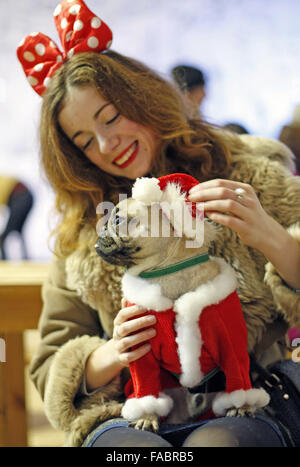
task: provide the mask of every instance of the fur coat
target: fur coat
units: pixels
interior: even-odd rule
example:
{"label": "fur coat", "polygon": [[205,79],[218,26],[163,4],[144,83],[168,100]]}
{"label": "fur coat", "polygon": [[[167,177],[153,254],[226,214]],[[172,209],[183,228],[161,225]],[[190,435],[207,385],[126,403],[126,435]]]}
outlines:
{"label": "fur coat", "polygon": [[[112,336],[114,318],[120,308],[123,269],[103,262],[96,253],[94,246],[97,235],[93,227],[86,225],[81,232],[82,238],[90,239],[89,246],[76,251],[65,260],[53,258],[48,279],[43,288],[44,306],[39,325],[41,343],[34,356],[30,369],[31,377],[44,401],[46,414],[53,426],[66,432],[66,446],[79,446],[91,430],[103,421],[119,416],[124,400],[122,388],[129,375],[126,370],[103,387],[89,394],[83,388],[85,365],[88,357],[97,347],[105,342],[103,335]],[[285,285],[273,266],[257,251],[242,244],[235,232],[220,226],[218,236],[210,252],[212,256],[222,257],[235,269],[239,285],[238,292],[248,331],[248,350],[253,351],[262,359],[272,344],[284,336],[288,326],[300,326],[300,297]],[[243,153],[233,156],[230,179],[251,184],[266,212],[277,220],[300,244],[300,179],[291,174],[293,167],[292,154],[284,145],[272,140],[245,135],[241,136],[246,145]]]}

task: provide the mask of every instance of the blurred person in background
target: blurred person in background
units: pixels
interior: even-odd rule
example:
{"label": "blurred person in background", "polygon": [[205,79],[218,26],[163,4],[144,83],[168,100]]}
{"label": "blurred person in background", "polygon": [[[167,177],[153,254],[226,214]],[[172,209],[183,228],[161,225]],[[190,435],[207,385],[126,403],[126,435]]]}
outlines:
{"label": "blurred person in background", "polygon": [[242,125],[236,122],[230,122],[224,125],[223,126],[224,129],[241,135],[242,134],[249,134],[249,131]]}
{"label": "blurred person in background", "polygon": [[201,106],[206,95],[206,79],[203,72],[198,68],[186,65],[178,65],[171,69],[171,74],[174,81],[178,86],[180,90],[183,94],[186,100],[188,105],[191,106],[192,112],[195,116],[201,113]]}
{"label": "blurred person in background", "polygon": [[282,127],[280,134],[278,139],[289,147],[295,156],[296,170],[296,175],[300,175],[300,105],[297,105],[294,110],[293,117],[292,121],[288,124]]}
{"label": "blurred person in background", "polygon": [[18,232],[21,242],[22,259],[28,259],[27,250],[23,233],[23,228],[27,217],[33,205],[33,195],[27,186],[12,176],[0,175],[0,206],[3,206],[8,209],[8,217],[4,229],[0,234],[0,245],[1,259],[4,260],[8,259],[5,247],[6,238],[13,232]]}

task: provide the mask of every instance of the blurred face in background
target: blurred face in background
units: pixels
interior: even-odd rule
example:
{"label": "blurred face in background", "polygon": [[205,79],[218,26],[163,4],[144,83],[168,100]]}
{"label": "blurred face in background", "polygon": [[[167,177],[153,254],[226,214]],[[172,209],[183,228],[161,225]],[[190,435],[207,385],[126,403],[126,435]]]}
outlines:
{"label": "blurred face in background", "polygon": [[193,107],[195,113],[198,113],[201,105],[206,95],[205,91],[204,86],[197,86],[192,89],[186,93],[189,104]]}

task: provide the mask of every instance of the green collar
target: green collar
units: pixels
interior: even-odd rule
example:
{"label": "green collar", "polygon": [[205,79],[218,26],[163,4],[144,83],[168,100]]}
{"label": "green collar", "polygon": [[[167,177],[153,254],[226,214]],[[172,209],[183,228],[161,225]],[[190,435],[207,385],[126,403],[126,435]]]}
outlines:
{"label": "green collar", "polygon": [[176,272],[193,266],[202,263],[206,262],[210,259],[208,253],[204,253],[199,255],[192,258],[187,259],[174,264],[158,269],[147,272],[143,272],[139,274],[139,277],[146,279],[151,278],[155,278],[171,274]]}

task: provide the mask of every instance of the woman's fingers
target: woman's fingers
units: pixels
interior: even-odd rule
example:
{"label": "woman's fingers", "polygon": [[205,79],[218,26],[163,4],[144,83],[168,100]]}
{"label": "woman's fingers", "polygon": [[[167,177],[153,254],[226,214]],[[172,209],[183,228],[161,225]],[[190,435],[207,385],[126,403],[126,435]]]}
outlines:
{"label": "woman's fingers", "polygon": [[119,358],[120,362],[124,365],[127,366],[131,363],[142,357],[148,353],[151,349],[151,345],[149,343],[145,343],[147,344],[142,345],[135,349],[129,352],[120,353]]}
{"label": "woman's fingers", "polygon": [[218,224],[228,227],[235,231],[246,245],[259,249],[268,231],[268,226],[270,222],[269,217],[262,207],[258,198],[252,186],[244,183],[221,179],[214,179],[197,185],[190,191],[188,201],[202,202],[206,216]]}
{"label": "woman's fingers", "polygon": [[123,338],[129,335],[142,329],[150,326],[155,324],[156,320],[155,316],[151,315],[147,315],[139,318],[133,319],[129,321],[127,321],[118,326],[117,330],[117,334],[119,338]]}
{"label": "woman's fingers", "polygon": [[133,306],[127,307],[120,310],[114,322],[114,327],[116,330],[116,334],[118,338],[122,338],[133,332],[135,332],[143,328],[147,327],[156,322],[156,319],[154,315],[147,315],[137,317],[139,318],[134,318],[135,316],[140,315],[145,312],[135,305]]}
{"label": "woman's fingers", "polygon": [[134,346],[135,346],[152,338],[156,335],[156,330],[153,328],[148,328],[148,329],[133,335],[128,336],[119,340],[116,345],[117,349],[122,353]]}
{"label": "woman's fingers", "polygon": [[128,366],[130,362],[134,361],[150,351],[151,347],[148,341],[156,335],[156,330],[152,327],[156,322],[156,318],[154,315],[144,314],[146,310],[141,310],[138,306],[134,305],[128,307],[122,308],[114,320],[114,327],[113,338],[115,342],[115,347],[121,363]]}
{"label": "woman's fingers", "polygon": [[231,216],[219,212],[213,211],[215,212],[208,212],[207,215],[211,220],[226,227],[230,228],[236,232],[241,236],[243,233],[245,229],[245,222],[239,218],[231,215]]}
{"label": "woman's fingers", "polygon": [[[214,186],[211,182],[206,189],[202,188],[189,196],[189,201],[195,201],[202,202],[205,214],[213,220],[229,227],[228,221],[230,222],[228,216],[237,217],[245,221],[249,219],[250,211],[248,208],[252,209],[251,195],[247,186],[248,191],[239,184],[235,184],[230,186]],[[216,217],[218,213],[224,215]]]}
{"label": "woman's fingers", "polygon": [[135,316],[137,316],[143,314],[143,310],[142,310],[136,305],[132,305],[132,306],[121,308],[114,321],[114,326],[119,326],[123,323],[130,319],[131,319]]}
{"label": "woman's fingers", "polygon": [[216,189],[214,188],[227,189],[233,191],[238,188],[242,188],[243,189],[248,193],[254,190],[252,189],[251,185],[240,182],[232,181],[233,180],[219,179],[215,179],[200,183],[192,188],[189,192],[189,198],[192,196],[197,195],[208,189]]}
{"label": "woman's fingers", "polygon": [[230,214],[240,218],[246,220],[248,213],[248,207],[246,198],[241,198],[243,200],[237,201],[230,199],[220,200],[216,200],[208,201],[204,203],[204,213],[208,216],[210,212],[217,212],[226,214]]}
{"label": "woman's fingers", "polygon": [[231,199],[235,201],[240,201],[244,198],[245,200],[251,196],[252,192],[252,187],[248,185],[235,182],[226,183],[227,181],[222,181],[222,183],[217,181],[215,184],[207,182],[202,183],[200,188],[194,187],[198,189],[189,193],[188,201],[203,202],[214,200]]}

